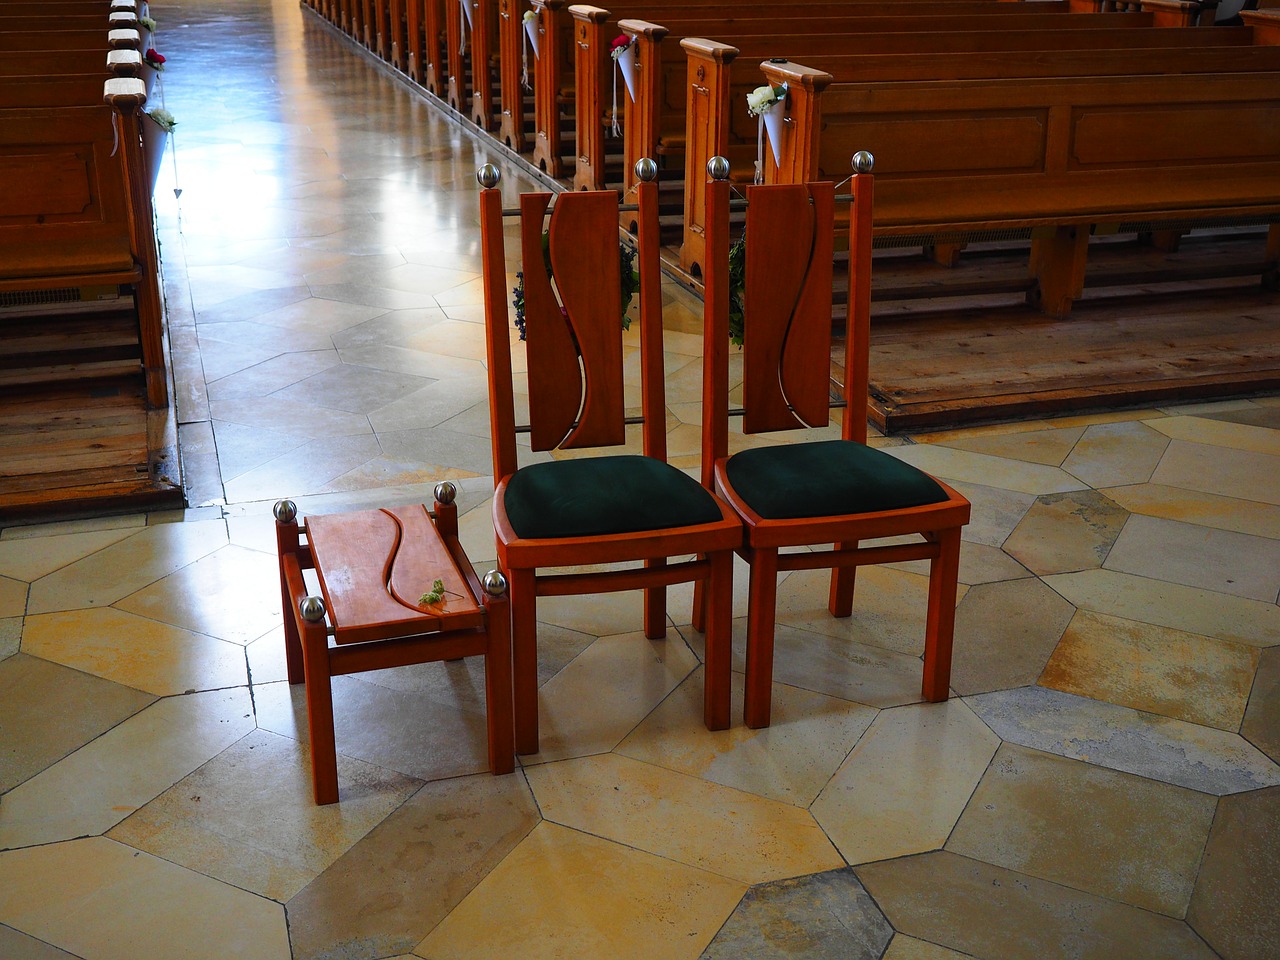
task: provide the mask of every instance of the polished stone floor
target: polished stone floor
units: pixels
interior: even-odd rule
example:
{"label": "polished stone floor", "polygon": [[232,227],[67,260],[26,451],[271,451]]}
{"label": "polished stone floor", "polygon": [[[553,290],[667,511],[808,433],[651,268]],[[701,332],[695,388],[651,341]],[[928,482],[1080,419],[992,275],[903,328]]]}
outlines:
{"label": "polished stone floor", "polygon": [[[190,510],[0,530],[0,956],[8,960],[196,958],[702,958],[1258,960],[1280,956],[1280,406],[1276,397],[1026,423],[877,441],[894,454],[950,480],[975,503],[964,544],[952,700],[934,706],[918,702],[925,578],[915,564],[863,571],[853,620],[829,619],[821,574],[793,573],[781,585],[773,728],[706,733],[700,722],[700,637],[688,627],[689,591],[675,590],[667,639],[644,640],[634,596],[546,601],[541,607],[543,749],[506,778],[485,773],[481,666],[473,661],[386,671],[335,680],[341,804],[312,805],[303,696],[285,682],[270,504],[291,495],[306,513],[423,500],[441,477],[459,482],[466,548],[483,569],[492,554],[474,170],[486,151],[289,0],[175,0],[156,5],[166,105],[180,122],[157,193]],[[698,306],[672,288],[668,327],[672,451],[689,466],[697,446]],[[509,191],[529,184],[506,167]]]}

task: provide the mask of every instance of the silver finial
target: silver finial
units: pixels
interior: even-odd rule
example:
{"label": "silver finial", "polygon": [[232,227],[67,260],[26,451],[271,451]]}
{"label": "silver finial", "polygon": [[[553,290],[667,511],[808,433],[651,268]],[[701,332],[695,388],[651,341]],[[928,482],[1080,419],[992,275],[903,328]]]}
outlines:
{"label": "silver finial", "polygon": [[507,580],[500,570],[492,569],[486,573],[482,579],[482,585],[486,593],[492,597],[499,597],[506,593],[508,587]]}
{"label": "silver finial", "polygon": [[658,166],[652,158],[646,157],[642,157],[635,163],[634,172],[637,178],[643,182],[650,182],[656,179],[659,171]]}
{"label": "silver finial", "polygon": [[445,505],[452,504],[456,498],[457,494],[457,489],[455,484],[450,481],[442,481],[435,486],[434,491],[434,497],[436,502]]}
{"label": "silver finial", "polygon": [[327,613],[323,598],[312,595],[302,599],[299,604],[299,611],[304,620],[313,623],[322,621]]}
{"label": "silver finial", "polygon": [[295,502],[285,499],[276,502],[273,508],[273,515],[278,522],[287,524],[292,522],[297,517],[297,508]]}
{"label": "silver finial", "polygon": [[486,163],[477,170],[477,179],[481,186],[487,189],[493,189],[498,185],[501,179],[501,172],[493,163]]}
{"label": "silver finial", "polygon": [[851,162],[854,172],[860,174],[872,173],[874,164],[874,157],[869,151],[859,151],[853,155]]}
{"label": "silver finial", "polygon": [[728,180],[730,173],[730,166],[729,162],[725,157],[716,155],[708,160],[706,168],[708,174],[713,180],[720,181]]}

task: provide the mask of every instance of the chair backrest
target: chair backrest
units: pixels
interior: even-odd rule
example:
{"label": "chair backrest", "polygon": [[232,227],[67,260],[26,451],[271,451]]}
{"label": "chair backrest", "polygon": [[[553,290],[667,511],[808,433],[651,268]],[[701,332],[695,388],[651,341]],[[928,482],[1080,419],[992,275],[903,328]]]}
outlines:
{"label": "chair backrest", "polygon": [[512,383],[510,302],[506,268],[500,191],[489,185],[480,195],[492,441],[496,483],[517,469],[515,433],[528,429],[533,451],[623,445],[627,423],[641,421],[645,455],[665,459],[665,393],[663,385],[662,307],[656,181],[637,184],[637,249],[634,269],[638,272],[640,355],[642,401],[640,418],[627,417],[623,371],[623,294],[618,195],[613,191],[562,193],[555,197],[545,193],[521,195],[518,212],[522,273],[524,332],[527,352],[529,424],[516,425]]}
{"label": "chair backrest", "polygon": [[[831,182],[746,187],[745,255],[741,295],[743,311],[742,427],[744,434],[826,426],[832,404],[831,378],[842,386],[834,406],[844,406],[843,438],[866,442],[867,363],[869,330],[872,179],[870,173],[853,176],[850,221],[850,288],[844,365],[833,363],[831,351],[835,192]],[[730,182],[714,179],[707,184],[707,261],[704,308],[704,472],[728,453],[728,398],[729,314],[733,295],[729,262]]]}

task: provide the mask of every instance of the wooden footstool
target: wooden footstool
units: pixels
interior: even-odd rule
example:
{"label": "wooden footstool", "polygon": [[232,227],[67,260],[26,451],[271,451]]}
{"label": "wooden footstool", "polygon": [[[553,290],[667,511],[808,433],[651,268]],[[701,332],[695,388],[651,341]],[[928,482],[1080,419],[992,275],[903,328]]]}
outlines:
{"label": "wooden footstool", "polygon": [[[290,684],[305,682],[316,804],[336,803],[338,792],[331,684],[332,676],[484,654],[489,765],[495,774],[510,773],[514,767],[510,622],[505,577],[495,569],[478,579],[457,538],[456,488],[450,482],[437,484],[432,512],[422,505],[309,517],[299,528],[295,503],[284,499],[275,505],[288,677]],[[301,571],[314,568],[323,597],[310,595]]]}

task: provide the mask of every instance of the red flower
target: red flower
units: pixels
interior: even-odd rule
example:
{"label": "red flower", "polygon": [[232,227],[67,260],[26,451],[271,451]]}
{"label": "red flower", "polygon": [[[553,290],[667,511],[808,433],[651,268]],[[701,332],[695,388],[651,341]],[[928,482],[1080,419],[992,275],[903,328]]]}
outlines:
{"label": "red flower", "polygon": [[610,52],[615,58],[623,50],[630,46],[633,40],[632,36],[625,34],[621,34],[613,40],[610,48]]}
{"label": "red flower", "polygon": [[149,63],[154,65],[158,64],[162,64],[166,62],[166,58],[153,48],[148,48],[145,53],[143,59]]}

